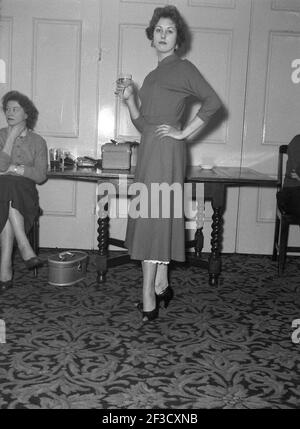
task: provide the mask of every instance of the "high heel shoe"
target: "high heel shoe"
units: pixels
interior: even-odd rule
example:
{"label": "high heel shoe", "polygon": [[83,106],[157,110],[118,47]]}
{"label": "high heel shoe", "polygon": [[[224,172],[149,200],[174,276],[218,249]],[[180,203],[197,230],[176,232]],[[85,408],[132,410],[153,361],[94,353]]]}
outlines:
{"label": "high heel shoe", "polygon": [[39,258],[40,257],[35,256],[27,260],[23,260],[23,261],[25,265],[28,270],[33,270],[33,269],[42,267],[44,265],[44,261]]}
{"label": "high heel shoe", "polygon": [[154,320],[158,317],[159,313],[159,307],[157,302],[156,300],[156,304],[155,308],[151,311],[144,311],[143,309],[143,305],[141,302],[136,304],[137,309],[142,313],[142,318],[143,322],[149,322]]}
{"label": "high heel shoe", "polygon": [[4,281],[0,281],[0,294],[13,287],[13,280],[11,279],[12,280]]}
{"label": "high heel shoe", "polygon": [[166,308],[168,307],[171,300],[173,299],[174,295],[173,289],[169,286],[167,286],[161,293],[157,294],[156,295],[156,299],[159,307],[161,301],[165,302],[164,303],[164,307]]}

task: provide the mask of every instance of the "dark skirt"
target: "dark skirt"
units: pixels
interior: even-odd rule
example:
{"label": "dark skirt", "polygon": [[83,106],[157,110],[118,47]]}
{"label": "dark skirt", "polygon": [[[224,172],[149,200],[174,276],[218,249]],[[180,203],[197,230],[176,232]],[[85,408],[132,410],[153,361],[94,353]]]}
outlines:
{"label": "dark skirt", "polygon": [[35,182],[29,179],[20,176],[6,175],[0,175],[0,233],[1,233],[7,221],[9,214],[9,203],[11,200],[11,206],[20,212],[24,219],[25,232],[28,233],[33,225],[34,220],[37,216],[39,212],[39,200]]}
{"label": "dark skirt", "polygon": [[[135,176],[135,182],[146,186],[149,199],[147,205],[148,209],[147,212],[148,216],[135,218],[131,217],[131,209],[129,213],[125,244],[132,259],[139,260],[154,260],[163,262],[176,261],[185,261],[185,221],[184,216],[174,216],[173,209],[175,203],[171,195],[170,204],[166,200],[158,209],[159,216],[155,217],[151,217],[151,205],[154,209],[151,199],[151,184],[179,185],[182,189],[185,177],[186,155],[186,145],[184,141],[180,141],[167,137],[161,139],[157,138],[156,132],[156,126],[149,125],[144,129],[140,145]],[[165,207],[170,214],[168,217],[161,216],[160,208],[165,204]],[[145,202],[141,199],[141,205]],[[131,201],[131,208],[134,202]]]}
{"label": "dark skirt", "polygon": [[285,213],[300,217],[300,187],[296,186],[298,187],[283,187],[277,194],[277,200],[279,208],[285,212]]}

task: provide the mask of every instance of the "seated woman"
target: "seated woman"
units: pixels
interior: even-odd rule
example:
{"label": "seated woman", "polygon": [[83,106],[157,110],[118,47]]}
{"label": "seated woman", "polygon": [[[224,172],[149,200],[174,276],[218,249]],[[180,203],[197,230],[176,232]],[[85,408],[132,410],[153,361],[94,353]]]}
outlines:
{"label": "seated woman", "polygon": [[300,217],[300,135],[296,135],[291,141],[288,146],[288,152],[287,150],[288,158],[286,168],[285,177],[282,189],[277,193],[277,197],[278,205],[285,213]]}
{"label": "seated woman", "polygon": [[16,240],[20,253],[27,268],[32,269],[40,266],[44,263],[34,252],[26,235],[33,226],[34,219],[38,216],[39,210],[38,192],[35,184],[42,184],[46,179],[48,163],[47,158],[47,146],[45,140],[33,131],[38,117],[38,111],[31,100],[26,96],[16,91],[10,91],[2,98],[2,106],[5,114],[8,127],[0,129],[0,242],[1,248],[0,271],[0,293],[11,287],[13,274],[12,265],[12,258],[14,239]]}

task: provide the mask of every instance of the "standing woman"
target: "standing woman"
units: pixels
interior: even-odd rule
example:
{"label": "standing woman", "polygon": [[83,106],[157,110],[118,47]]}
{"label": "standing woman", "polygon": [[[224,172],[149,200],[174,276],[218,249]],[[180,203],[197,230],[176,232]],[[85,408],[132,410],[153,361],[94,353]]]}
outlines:
{"label": "standing woman", "polygon": [[[199,132],[220,107],[222,102],[194,65],[187,60],[180,59],[175,51],[183,45],[186,38],[185,23],[175,6],[166,6],[161,8],[156,8],[148,28],[146,34],[157,54],[158,66],[145,79],[139,94],[141,104],[137,103],[133,84],[123,88],[119,85],[118,90],[123,90],[123,100],[127,104],[133,123],[142,134],[135,177],[135,182],[145,184],[149,193],[153,183],[161,184],[166,182],[169,186],[180,184],[182,190],[185,178],[186,160],[186,146],[185,139]],[[185,239],[184,216],[176,217],[171,209],[178,203],[172,198],[170,206],[170,216],[167,218],[161,215],[161,208],[159,217],[137,218],[129,217],[125,242],[132,259],[141,260],[143,272],[143,302],[137,306],[142,313],[143,321],[151,321],[157,317],[160,301],[167,307],[174,294],[168,283],[168,265],[171,260],[185,261]],[[183,128],[181,122],[184,114],[186,99],[192,95],[201,101],[201,108],[195,117]]]}
{"label": "standing woman", "polygon": [[47,146],[45,140],[33,131],[38,117],[38,111],[31,100],[27,96],[15,91],[10,91],[2,98],[2,104],[8,127],[0,129],[0,241],[1,249],[0,272],[0,293],[11,287],[13,274],[12,263],[12,256],[14,240],[15,238],[25,265],[28,269],[33,269],[42,265],[43,263],[34,252],[26,235],[30,230],[39,211],[38,193],[35,184],[42,184],[47,178]]}

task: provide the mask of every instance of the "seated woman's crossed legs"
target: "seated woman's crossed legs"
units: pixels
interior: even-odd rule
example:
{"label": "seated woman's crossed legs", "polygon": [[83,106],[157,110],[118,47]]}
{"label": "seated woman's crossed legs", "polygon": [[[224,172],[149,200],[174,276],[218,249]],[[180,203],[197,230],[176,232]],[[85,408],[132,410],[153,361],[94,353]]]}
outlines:
{"label": "seated woman's crossed legs", "polygon": [[41,265],[42,263],[37,257],[30,244],[25,232],[24,223],[24,219],[20,212],[12,207],[10,201],[9,210],[9,215],[6,223],[0,234],[1,251],[0,266],[0,281],[5,282],[12,279],[12,257],[14,240],[16,237],[17,244],[21,255],[27,268],[31,269]]}

